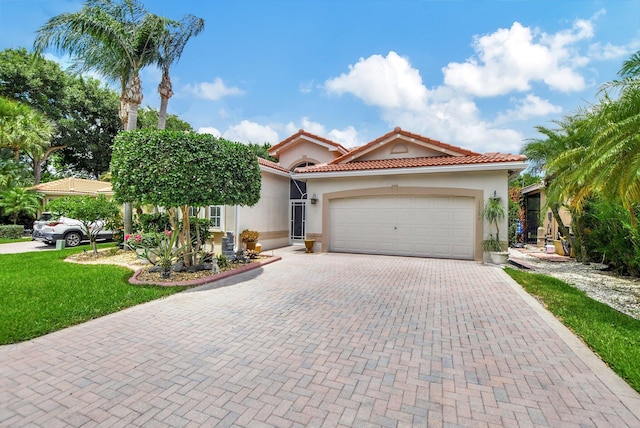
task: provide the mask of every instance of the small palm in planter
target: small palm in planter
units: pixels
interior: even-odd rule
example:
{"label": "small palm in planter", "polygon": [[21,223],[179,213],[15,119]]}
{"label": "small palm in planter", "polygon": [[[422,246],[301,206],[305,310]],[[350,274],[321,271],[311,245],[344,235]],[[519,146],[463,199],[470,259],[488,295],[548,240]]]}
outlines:
{"label": "small palm in planter", "polygon": [[251,230],[246,229],[241,232],[240,237],[241,241],[245,243],[247,251],[248,250],[254,250],[259,237],[259,232],[252,230]]}
{"label": "small palm in planter", "polygon": [[499,234],[499,222],[505,218],[506,212],[498,197],[493,197],[488,199],[488,201],[483,211],[483,217],[488,221],[490,225],[495,227],[495,237],[492,232],[482,243],[482,248],[483,250],[491,253],[492,262],[499,264],[503,264],[507,262],[508,254],[505,250],[504,244],[500,241]]}

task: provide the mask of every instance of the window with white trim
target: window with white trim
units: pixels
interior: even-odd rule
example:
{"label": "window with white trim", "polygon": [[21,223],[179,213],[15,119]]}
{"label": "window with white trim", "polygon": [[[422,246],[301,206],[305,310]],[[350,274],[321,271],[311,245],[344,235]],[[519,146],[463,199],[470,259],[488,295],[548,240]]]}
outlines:
{"label": "window with white trim", "polygon": [[189,209],[189,216],[192,217],[197,217],[199,212],[199,207],[190,206]]}
{"label": "window with white trim", "polygon": [[220,204],[215,206],[209,206],[209,218],[212,223],[212,227],[217,228],[222,228],[223,221],[224,209]]}

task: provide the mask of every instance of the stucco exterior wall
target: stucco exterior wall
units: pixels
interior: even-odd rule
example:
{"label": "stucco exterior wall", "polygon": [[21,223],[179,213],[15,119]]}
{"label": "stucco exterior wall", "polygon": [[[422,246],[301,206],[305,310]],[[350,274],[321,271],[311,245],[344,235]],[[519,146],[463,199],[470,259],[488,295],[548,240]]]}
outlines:
{"label": "stucco exterior wall", "polygon": [[[328,227],[326,222],[330,200],[336,197],[356,197],[360,195],[392,195],[397,194],[436,195],[452,194],[473,197],[476,201],[476,216],[477,220],[476,235],[476,260],[481,253],[480,246],[482,240],[486,238],[491,231],[487,222],[482,219],[482,210],[485,201],[495,193],[501,199],[506,211],[508,196],[508,172],[503,170],[496,171],[439,173],[403,175],[382,175],[366,177],[320,178],[308,179],[308,194],[317,194],[318,202],[314,205],[307,205],[307,236],[316,239],[316,251],[325,251],[328,247]],[[507,217],[500,224],[501,240],[507,241]]]}
{"label": "stucco exterior wall", "polygon": [[288,228],[289,178],[284,176],[262,171],[262,177],[261,196],[259,201],[255,206],[251,207],[228,207],[233,212],[230,218],[234,225],[237,220],[237,228],[227,230],[233,230],[236,236],[244,229],[257,230],[260,234],[259,241],[264,251],[288,245]]}
{"label": "stucco exterior wall", "polygon": [[442,153],[432,149],[414,144],[410,144],[402,140],[398,140],[395,142],[389,144],[365,154],[358,159],[359,161],[378,160],[404,158],[425,157],[442,156]]}
{"label": "stucco exterior wall", "polygon": [[279,164],[284,168],[290,170],[295,166],[302,162],[309,162],[314,164],[327,163],[338,157],[339,153],[331,151],[327,148],[308,141],[301,140],[301,142],[284,151],[279,154]]}

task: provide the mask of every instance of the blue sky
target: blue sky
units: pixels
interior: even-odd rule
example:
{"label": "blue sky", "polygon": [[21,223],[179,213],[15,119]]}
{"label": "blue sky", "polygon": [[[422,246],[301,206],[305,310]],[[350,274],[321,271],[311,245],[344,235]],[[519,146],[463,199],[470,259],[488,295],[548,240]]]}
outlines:
{"label": "blue sky", "polygon": [[[525,139],[536,138],[535,125],[553,126],[550,121],[596,101],[600,84],[614,79],[623,61],[640,48],[640,1],[520,1],[314,0],[198,1],[143,0],[148,10],[177,20],[188,13],[205,19],[205,30],[189,42],[179,63],[171,69],[175,95],[169,102],[169,110],[202,132],[211,132],[234,141],[275,144],[302,128],[350,147],[364,144],[399,126],[408,131],[480,152],[519,152]],[[52,16],[81,9],[81,1],[55,0],[0,0],[0,49],[32,46],[35,31]],[[150,67],[142,72],[145,105],[159,107],[159,71]],[[48,52],[48,57],[65,63],[69,60],[57,52]]]}

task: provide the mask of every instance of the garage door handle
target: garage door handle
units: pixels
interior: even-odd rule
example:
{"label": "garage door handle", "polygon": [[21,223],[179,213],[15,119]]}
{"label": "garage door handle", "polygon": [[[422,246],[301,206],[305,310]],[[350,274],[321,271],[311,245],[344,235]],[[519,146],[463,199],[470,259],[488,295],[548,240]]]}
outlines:
{"label": "garage door handle", "polygon": [[393,230],[397,230],[397,226],[393,228],[395,229]]}

